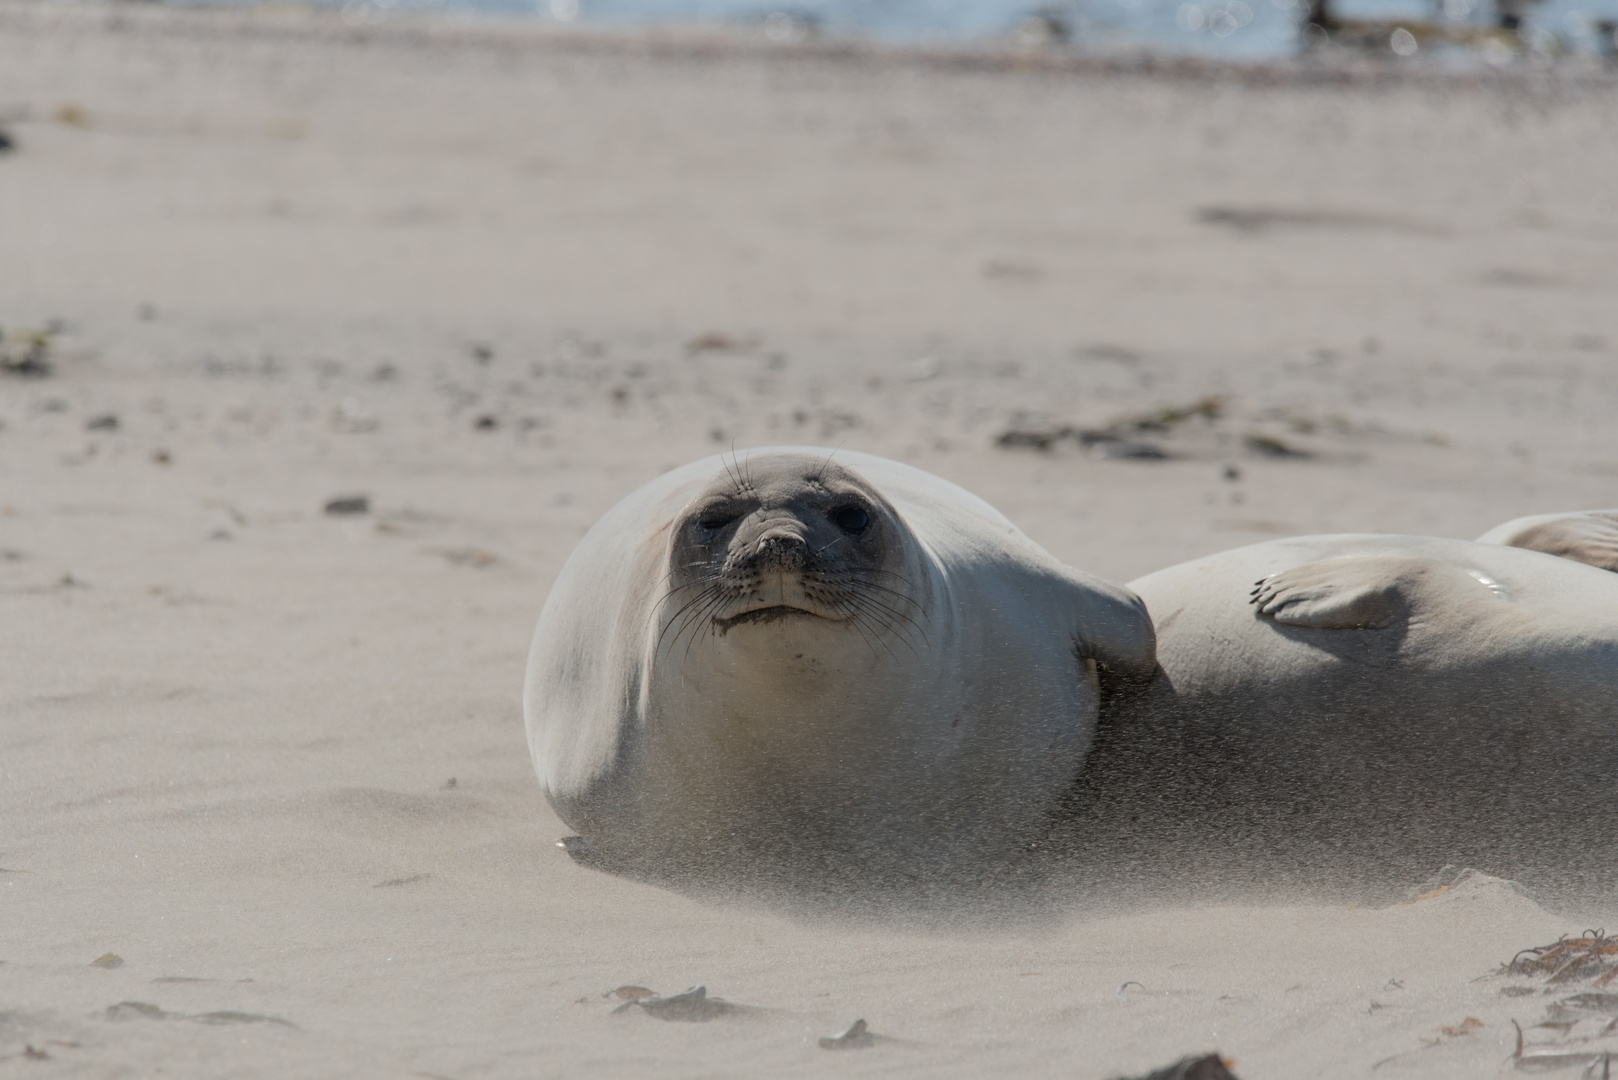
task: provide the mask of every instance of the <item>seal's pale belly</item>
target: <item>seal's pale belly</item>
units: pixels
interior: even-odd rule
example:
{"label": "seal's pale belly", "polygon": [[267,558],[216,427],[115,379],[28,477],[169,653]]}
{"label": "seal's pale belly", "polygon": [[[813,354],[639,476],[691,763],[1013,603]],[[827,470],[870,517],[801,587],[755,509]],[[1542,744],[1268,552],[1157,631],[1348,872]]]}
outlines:
{"label": "seal's pale belly", "polygon": [[1098,702],[1094,674],[1060,654],[1043,663],[1025,654],[995,656],[982,626],[960,641],[937,644],[925,654],[877,649],[856,637],[833,656],[806,645],[784,649],[767,628],[731,632],[733,642],[655,675],[645,734],[627,765],[648,797],[619,828],[626,837],[654,835],[660,849],[705,850],[716,830],[749,832],[748,844],[827,847],[815,859],[879,852],[882,867],[992,863],[1036,839],[1082,764]]}

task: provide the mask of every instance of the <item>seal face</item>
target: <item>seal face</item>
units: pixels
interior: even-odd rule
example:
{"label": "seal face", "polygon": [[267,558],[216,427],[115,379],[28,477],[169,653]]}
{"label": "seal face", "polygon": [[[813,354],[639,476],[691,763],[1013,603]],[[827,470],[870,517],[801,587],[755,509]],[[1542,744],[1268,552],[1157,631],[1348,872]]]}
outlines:
{"label": "seal face", "polygon": [[[928,615],[912,584],[921,570],[904,557],[910,541],[905,526],[880,493],[843,468],[824,461],[809,468],[759,470],[752,461],[717,479],[688,506],[672,546],[669,598],[679,605],[670,605],[659,637],[692,645],[703,633],[728,639],[733,629],[808,620],[828,621],[868,642],[915,648]],[[775,648],[780,639],[739,633],[736,646]],[[786,632],[817,637],[826,629],[813,623]]]}
{"label": "seal face", "polygon": [[551,804],[583,837],[570,843],[605,867],[656,879],[717,884],[758,880],[813,888],[838,883],[918,887],[991,873],[1042,834],[1088,751],[1097,715],[1100,678],[1143,678],[1153,670],[1153,634],[1143,607],[1130,592],[1064,567],[974,495],[918,470],[866,455],[786,448],[709,459],[662,476],[622,501],[587,534],[559,577],[541,615],[529,661],[524,710],[536,769]]}

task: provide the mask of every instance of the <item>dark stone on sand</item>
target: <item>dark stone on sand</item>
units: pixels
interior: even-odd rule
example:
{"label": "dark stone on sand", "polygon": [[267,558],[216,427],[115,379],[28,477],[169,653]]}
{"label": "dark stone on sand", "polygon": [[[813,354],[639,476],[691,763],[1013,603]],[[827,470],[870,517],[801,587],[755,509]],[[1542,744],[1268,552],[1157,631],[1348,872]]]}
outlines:
{"label": "dark stone on sand", "polygon": [[0,128],[0,153],[5,153],[15,149],[15,142],[12,136],[6,131]]}
{"label": "dark stone on sand", "polygon": [[324,506],[324,514],[331,516],[348,516],[369,514],[370,508],[369,497],[365,495],[350,495],[335,497],[327,501]]}
{"label": "dark stone on sand", "polygon": [[1169,455],[1159,447],[1150,443],[1120,440],[1104,440],[1097,443],[1099,456],[1114,459],[1139,460],[1165,460]]}
{"label": "dark stone on sand", "polygon": [[51,339],[50,334],[28,333],[20,336],[13,334],[0,338],[0,373],[25,377],[41,378],[51,374],[52,366],[50,361]]}
{"label": "dark stone on sand", "polygon": [[480,431],[492,431],[496,429],[498,425],[497,419],[491,415],[485,414],[476,418],[473,425],[475,430]]}
{"label": "dark stone on sand", "polygon": [[1187,1057],[1167,1067],[1133,1078],[1117,1078],[1117,1080],[1238,1080],[1216,1052],[1198,1057]]}
{"label": "dark stone on sand", "polygon": [[86,429],[92,431],[117,431],[120,425],[118,417],[113,414],[103,414],[87,419],[86,424]]}

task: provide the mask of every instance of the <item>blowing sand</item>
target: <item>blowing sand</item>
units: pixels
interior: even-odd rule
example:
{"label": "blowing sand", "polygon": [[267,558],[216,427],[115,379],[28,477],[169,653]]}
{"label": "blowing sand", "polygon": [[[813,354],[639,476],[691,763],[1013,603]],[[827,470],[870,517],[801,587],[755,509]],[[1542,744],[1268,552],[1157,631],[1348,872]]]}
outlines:
{"label": "blowing sand", "polygon": [[[584,529],[614,500],[667,467],[730,446],[822,442],[905,459],[980,492],[1065,562],[1122,581],[1190,557],[1283,534],[1369,530],[1469,537],[1518,514],[1618,505],[1618,93],[1607,83],[1344,80],[1294,68],[1268,79],[1006,69],[880,54],[777,50],[709,37],[564,36],[513,27],[393,23],[356,29],[310,15],[0,4],[0,118],[17,145],[0,163],[0,346],[20,357],[22,330],[48,330],[45,377],[0,374],[0,1069],[18,1075],[387,1076],[1117,1075],[1218,1047],[1242,1077],[1482,1076],[1511,1073],[1514,1030],[1546,1019],[1544,980],[1490,976],[1519,949],[1600,924],[1476,875],[1405,905],[1063,911],[1047,922],[885,929],[709,905],[572,866],[531,772],[518,705],[528,636],[549,584]],[[673,994],[695,984],[753,1010],[698,1024],[664,1022],[602,995],[625,983]],[[1111,458],[1062,431],[1110,425],[1165,458]],[[848,1054],[817,1046],[859,1016],[888,1041]],[[1600,1007],[1570,1028],[1529,1028],[1529,1043],[1578,1043],[1608,1022]],[[366,496],[367,513],[324,513],[339,496]],[[997,445],[1007,430],[1047,449]]]}

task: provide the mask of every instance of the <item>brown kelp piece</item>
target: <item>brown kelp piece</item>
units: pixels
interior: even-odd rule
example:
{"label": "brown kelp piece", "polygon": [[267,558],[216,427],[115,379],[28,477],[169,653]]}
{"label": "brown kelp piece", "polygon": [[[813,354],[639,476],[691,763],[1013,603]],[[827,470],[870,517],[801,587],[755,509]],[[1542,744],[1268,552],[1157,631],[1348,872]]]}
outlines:
{"label": "brown kelp piece", "polygon": [[708,998],[705,985],[698,985],[680,994],[665,997],[655,996],[638,997],[627,1001],[613,1010],[615,1014],[637,1007],[648,1014],[662,1020],[678,1022],[707,1022],[723,1015],[747,1011],[745,1006],[736,1005],[719,998]]}
{"label": "brown kelp piece", "polygon": [[1503,969],[1502,974],[1525,976],[1543,976],[1550,984],[1563,984],[1583,980],[1590,981],[1593,987],[1603,987],[1618,977],[1618,939],[1607,937],[1603,930],[1588,930],[1578,938],[1563,938],[1554,943],[1521,950]]}

